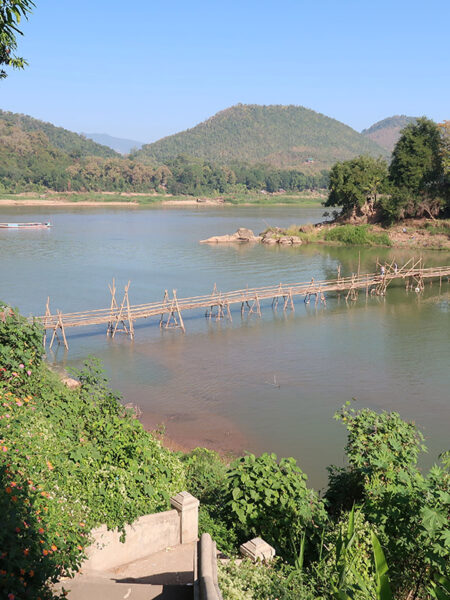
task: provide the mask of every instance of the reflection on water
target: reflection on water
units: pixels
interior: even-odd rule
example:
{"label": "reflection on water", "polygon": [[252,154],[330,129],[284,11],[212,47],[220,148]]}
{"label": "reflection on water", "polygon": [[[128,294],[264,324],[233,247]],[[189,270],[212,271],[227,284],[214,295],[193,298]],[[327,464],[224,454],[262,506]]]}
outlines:
{"label": "reflection on water", "polygon": [[[185,314],[186,333],[159,330],[158,320],[137,322],[135,342],[123,337],[107,340],[103,327],[69,332],[70,353],[59,352],[55,359],[69,366],[77,365],[90,353],[101,357],[116,389],[160,422],[167,420],[168,432],[187,439],[195,428],[201,440],[219,437],[210,415],[218,415],[224,430],[234,425],[247,436],[247,448],[256,451],[268,450],[295,456],[314,484],[324,484],[326,464],[342,462],[345,431],[331,416],[346,400],[356,397],[357,405],[398,411],[406,418],[415,419],[423,429],[430,446],[429,464],[448,444],[448,426],[450,415],[448,355],[449,325],[448,286],[435,284],[420,297],[399,287],[390,287],[386,298],[361,298],[350,306],[341,298],[328,298],[326,307],[296,301],[295,312],[272,311],[269,302],[264,305],[262,318],[241,316],[238,309],[233,310],[233,323],[205,320],[201,314]],[[322,210],[286,207],[206,208],[186,209],[18,209],[2,210],[0,220],[47,220],[55,224],[51,231],[3,232],[0,238],[1,298],[27,313],[42,314],[48,294],[53,308],[69,311],[103,307],[109,304],[107,285],[115,275],[117,286],[131,280],[130,296],[133,304],[161,299],[166,288],[185,296],[208,293],[215,283],[220,290],[333,277],[340,263],[343,275],[356,271],[359,260],[363,271],[372,271],[376,260],[395,256],[399,264],[411,258],[408,250],[335,248],[322,246],[268,247],[261,245],[201,246],[197,241],[211,235],[229,233],[244,225],[258,232],[267,226],[319,221]],[[449,264],[450,253],[424,254],[426,264]]]}

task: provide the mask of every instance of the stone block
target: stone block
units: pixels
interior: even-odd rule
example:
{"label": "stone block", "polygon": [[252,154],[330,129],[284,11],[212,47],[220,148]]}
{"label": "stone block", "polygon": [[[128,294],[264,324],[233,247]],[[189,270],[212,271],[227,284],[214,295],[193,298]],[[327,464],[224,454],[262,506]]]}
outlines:
{"label": "stone block", "polygon": [[275,549],[266,542],[260,537],[256,537],[240,546],[240,551],[242,555],[250,558],[253,562],[257,562],[257,560],[266,561],[271,560],[275,555]]}

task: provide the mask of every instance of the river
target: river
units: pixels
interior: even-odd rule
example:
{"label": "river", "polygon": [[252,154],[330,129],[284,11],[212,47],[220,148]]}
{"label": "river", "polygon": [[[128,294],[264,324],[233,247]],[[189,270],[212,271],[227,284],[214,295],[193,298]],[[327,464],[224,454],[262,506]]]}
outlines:
{"label": "river", "polygon": [[[102,360],[113,387],[122,393],[124,401],[139,405],[145,425],[165,424],[167,435],[186,448],[199,443],[227,451],[272,451],[281,456],[294,456],[315,487],[326,484],[326,465],[344,463],[345,428],[333,420],[333,414],[345,401],[355,398],[355,406],[398,411],[404,418],[416,421],[426,437],[430,452],[421,464],[428,467],[442,450],[449,449],[450,398],[449,339],[449,285],[435,283],[419,295],[398,286],[389,288],[385,298],[360,298],[348,306],[343,298],[328,298],[326,307],[296,300],[295,312],[273,312],[269,302],[263,306],[262,316],[241,317],[239,307],[234,307],[232,323],[211,321],[198,314],[185,314],[186,335],[179,330],[160,330],[157,320],[137,322],[134,342],[122,334],[107,340],[104,327],[68,331],[69,352],[48,353],[48,361],[60,366],[77,367],[91,353]],[[54,226],[48,230],[20,231],[0,230],[0,298],[26,314],[43,314],[48,295],[53,310],[74,311],[110,306],[109,284],[114,276],[119,293],[130,279],[130,299],[133,304],[161,300],[165,289],[176,289],[180,297],[208,293],[216,283],[219,291],[336,276],[340,264],[342,276],[356,271],[360,260],[361,272],[374,270],[376,259],[396,258],[399,266],[414,254],[409,250],[328,247],[313,245],[297,247],[269,247],[262,245],[199,245],[199,240],[216,234],[233,233],[240,225],[259,232],[269,225],[286,225],[321,221],[322,210],[293,207],[158,207],[92,208],[88,207],[0,208],[0,221],[50,221]],[[424,252],[425,266],[449,264],[449,252]]]}

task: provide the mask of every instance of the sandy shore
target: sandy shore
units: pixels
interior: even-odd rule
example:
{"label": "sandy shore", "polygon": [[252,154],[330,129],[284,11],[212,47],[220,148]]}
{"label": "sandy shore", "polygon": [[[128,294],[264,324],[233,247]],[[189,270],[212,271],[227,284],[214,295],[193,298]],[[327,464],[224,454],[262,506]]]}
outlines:
{"label": "sandy shore", "polygon": [[55,200],[46,199],[38,200],[30,200],[26,199],[22,200],[0,199],[0,207],[3,206],[9,207],[14,206],[35,207],[40,206],[46,207],[71,206],[96,207],[121,206],[139,206],[139,202],[134,201],[113,201],[109,202],[97,201],[77,201]]}
{"label": "sandy shore", "polygon": [[136,200],[122,201],[78,201],[56,200],[47,199],[37,200],[25,199],[21,200],[5,199],[0,199],[0,206],[14,206],[35,207],[40,206],[45,207],[72,206],[95,207],[124,206],[149,206],[153,205],[172,206],[224,206],[224,203],[213,200],[202,202],[198,202],[195,200],[168,200],[156,201],[153,203],[143,204]]}

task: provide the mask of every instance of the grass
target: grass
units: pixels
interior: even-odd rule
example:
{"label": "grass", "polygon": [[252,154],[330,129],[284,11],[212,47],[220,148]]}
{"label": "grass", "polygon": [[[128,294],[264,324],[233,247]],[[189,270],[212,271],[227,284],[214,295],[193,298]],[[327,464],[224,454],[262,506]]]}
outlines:
{"label": "grass", "polygon": [[294,194],[268,195],[257,193],[240,194],[228,195],[223,196],[225,202],[235,205],[243,204],[248,205],[300,205],[305,208],[312,207],[321,207],[324,197],[320,196],[315,196],[308,194]]}
{"label": "grass", "polygon": [[332,228],[326,231],[324,237],[325,241],[341,242],[346,245],[357,245],[380,246],[391,246],[391,242],[387,233],[374,233],[369,225],[343,225]]}
{"label": "grass", "polygon": [[378,233],[373,231],[370,225],[346,225],[331,227],[317,228],[313,225],[292,225],[285,229],[270,228],[264,232],[271,231],[273,238],[278,239],[282,237],[299,237],[304,243],[329,243],[339,245],[355,245],[378,246],[391,246],[391,242],[387,233]]}
{"label": "grass", "polygon": [[446,235],[450,238],[450,219],[443,219],[435,222],[428,222],[424,225],[423,229],[425,229],[429,235]]}

